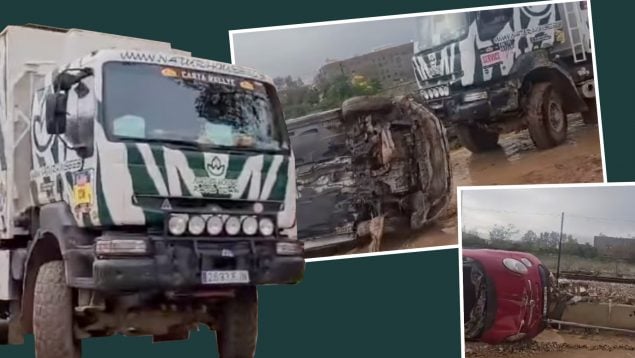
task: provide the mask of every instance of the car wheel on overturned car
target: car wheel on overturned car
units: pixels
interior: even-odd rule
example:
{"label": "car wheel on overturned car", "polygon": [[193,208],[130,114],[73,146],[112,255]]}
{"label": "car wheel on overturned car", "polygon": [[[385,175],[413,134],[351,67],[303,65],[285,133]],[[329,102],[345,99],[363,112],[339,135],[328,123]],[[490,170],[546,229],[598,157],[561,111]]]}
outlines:
{"label": "car wheel on overturned car", "polygon": [[495,149],[498,147],[499,133],[488,131],[473,125],[461,124],[456,126],[456,133],[460,143],[467,149],[473,153],[477,153]]}
{"label": "car wheel on overturned car", "polygon": [[360,96],[351,98],[343,102],[341,107],[342,117],[346,120],[361,114],[378,112],[380,113],[389,112],[393,107],[393,102],[392,98],[383,96],[375,95],[377,96]]}
{"label": "car wheel on overturned car", "polygon": [[33,330],[35,341],[36,358],[79,358],[81,354],[81,341],[74,338],[73,329],[74,325],[73,314],[73,290],[66,283],[64,261],[51,261],[40,266],[35,283],[33,309]]}
{"label": "car wheel on overturned car", "polygon": [[256,287],[252,286],[238,289],[235,297],[223,304],[221,312],[220,324],[216,331],[218,349],[220,358],[252,358],[255,353],[258,331],[258,297]]}
{"label": "car wheel on overturned car", "polygon": [[530,91],[527,103],[527,122],[530,135],[534,143],[538,149],[548,149],[556,146],[566,141],[568,123],[567,118],[567,114],[564,110],[562,103],[562,99],[556,88],[549,82],[541,82],[533,84]]}

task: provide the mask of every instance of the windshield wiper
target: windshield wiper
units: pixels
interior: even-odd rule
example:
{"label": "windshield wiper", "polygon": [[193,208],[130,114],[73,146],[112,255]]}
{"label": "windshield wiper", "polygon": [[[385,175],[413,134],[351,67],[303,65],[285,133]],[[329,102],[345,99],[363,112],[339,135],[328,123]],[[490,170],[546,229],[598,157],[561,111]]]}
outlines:
{"label": "windshield wiper", "polygon": [[126,141],[149,143],[164,144],[190,149],[200,149],[202,148],[199,143],[185,140],[166,138],[165,139],[159,138],[140,138],[124,137],[120,138]]}
{"label": "windshield wiper", "polygon": [[283,149],[259,148],[253,147],[229,146],[217,145],[212,145],[202,144],[203,148],[217,150],[221,151],[240,152],[256,153],[265,154],[283,154],[287,153],[287,150]]}

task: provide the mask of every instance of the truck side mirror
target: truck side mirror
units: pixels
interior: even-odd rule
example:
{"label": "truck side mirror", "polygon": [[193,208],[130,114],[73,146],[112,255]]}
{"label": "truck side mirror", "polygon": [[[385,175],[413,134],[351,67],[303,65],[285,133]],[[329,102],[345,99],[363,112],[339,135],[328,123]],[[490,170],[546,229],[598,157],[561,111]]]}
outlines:
{"label": "truck side mirror", "polygon": [[66,130],[66,109],[67,95],[62,92],[57,92],[46,95],[46,109],[45,117],[47,133],[50,134],[63,134]]}

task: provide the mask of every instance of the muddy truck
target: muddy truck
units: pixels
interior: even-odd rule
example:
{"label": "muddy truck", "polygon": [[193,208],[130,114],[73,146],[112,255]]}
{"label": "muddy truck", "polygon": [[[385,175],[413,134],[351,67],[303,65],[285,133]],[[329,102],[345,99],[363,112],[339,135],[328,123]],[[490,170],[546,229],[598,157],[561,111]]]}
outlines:
{"label": "muddy truck", "polygon": [[597,123],[597,117],[589,22],[586,1],[558,4],[549,4],[427,16],[419,19],[418,34],[413,63],[419,90],[419,99],[438,115],[446,126],[454,132],[463,146],[473,153],[496,149],[500,134],[527,129],[537,149],[551,148],[565,142],[567,135],[567,115],[580,112],[586,123]]}
{"label": "muddy truck", "polygon": [[155,341],[187,339],[190,330],[203,323],[215,331],[220,357],[252,357],[255,351],[258,323],[257,285],[298,283],[304,275],[303,244],[297,240],[295,206],[295,165],[278,97],[271,79],[247,68],[191,57],[189,53],[172,49],[171,44],[86,31],[48,28],[40,26],[9,26],[0,35],[0,310],[0,342],[20,345],[23,335],[34,333],[37,358],[80,357],[82,339],[116,334],[153,336]]}
{"label": "muddy truck", "polygon": [[358,246],[370,241],[370,251],[378,251],[382,234],[419,229],[443,215],[451,197],[451,178],[448,146],[444,128],[439,120],[422,105],[409,97],[366,96],[351,98],[338,108],[289,120],[287,124],[296,161],[297,185],[298,189],[297,210],[302,219],[298,224],[298,237],[303,243],[308,257],[326,250]]}

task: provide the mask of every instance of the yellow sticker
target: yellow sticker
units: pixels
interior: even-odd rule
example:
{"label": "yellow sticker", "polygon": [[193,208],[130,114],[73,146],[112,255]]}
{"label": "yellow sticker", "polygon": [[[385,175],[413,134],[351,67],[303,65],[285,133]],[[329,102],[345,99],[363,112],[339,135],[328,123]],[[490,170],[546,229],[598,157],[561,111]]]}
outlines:
{"label": "yellow sticker", "polygon": [[177,73],[174,69],[170,68],[163,68],[161,72],[163,76],[168,77],[177,77],[178,74]]}
{"label": "yellow sticker", "polygon": [[89,204],[92,203],[92,189],[90,183],[83,184],[74,186],[74,197],[75,205]]}
{"label": "yellow sticker", "polygon": [[242,81],[241,83],[240,81],[240,85],[243,89],[250,90],[254,90],[254,86],[251,82],[247,81]]}

